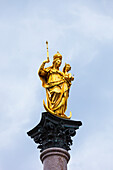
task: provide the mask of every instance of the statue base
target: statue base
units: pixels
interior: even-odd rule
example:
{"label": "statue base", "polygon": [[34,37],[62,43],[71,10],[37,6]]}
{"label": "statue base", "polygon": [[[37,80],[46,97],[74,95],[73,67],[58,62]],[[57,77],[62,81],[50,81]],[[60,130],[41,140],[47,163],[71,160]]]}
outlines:
{"label": "statue base", "polygon": [[35,143],[38,144],[38,148],[40,149],[40,153],[41,152],[49,148],[58,147],[56,148],[61,148],[68,151],[69,149],[70,151],[70,146],[72,145],[72,141],[71,137],[75,136],[76,135],[76,131],[82,124],[82,122],[80,121],[75,121],[58,117],[48,112],[44,112],[43,111],[42,116],[40,123],[38,125],[28,132],[26,133],[32,138],[33,138]]}

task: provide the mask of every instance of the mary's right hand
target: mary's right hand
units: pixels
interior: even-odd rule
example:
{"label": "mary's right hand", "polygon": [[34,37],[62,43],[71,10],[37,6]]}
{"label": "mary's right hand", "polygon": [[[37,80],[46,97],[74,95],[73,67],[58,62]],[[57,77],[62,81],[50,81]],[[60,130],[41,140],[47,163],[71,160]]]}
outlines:
{"label": "mary's right hand", "polygon": [[42,62],[45,63],[43,64],[48,63],[51,61],[48,59]]}

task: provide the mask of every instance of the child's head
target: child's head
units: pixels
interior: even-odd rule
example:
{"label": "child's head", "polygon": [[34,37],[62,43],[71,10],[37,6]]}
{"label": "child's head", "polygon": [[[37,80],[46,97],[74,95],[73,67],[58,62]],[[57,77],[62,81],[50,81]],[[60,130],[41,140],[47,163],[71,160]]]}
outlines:
{"label": "child's head", "polygon": [[66,62],[64,67],[63,70],[64,73],[67,72],[71,70],[71,68],[70,64],[66,64]]}

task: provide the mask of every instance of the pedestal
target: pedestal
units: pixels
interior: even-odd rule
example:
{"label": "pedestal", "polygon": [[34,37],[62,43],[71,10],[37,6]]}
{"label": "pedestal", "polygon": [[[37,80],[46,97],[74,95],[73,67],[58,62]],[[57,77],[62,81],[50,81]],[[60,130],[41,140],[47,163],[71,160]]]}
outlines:
{"label": "pedestal", "polygon": [[[75,121],[67,119],[65,119],[55,116],[50,113],[46,112],[44,112],[43,114],[42,112],[42,117],[40,122],[38,125],[28,132],[26,133],[32,138],[33,138],[35,143],[38,144],[38,149],[39,147],[41,153],[40,158],[44,165],[44,170],[66,170],[67,168],[67,164],[70,158],[68,151],[73,143],[72,139],[71,138],[76,135],[76,131],[82,124],[82,122],[80,121]],[[54,165],[54,169],[53,167]]]}

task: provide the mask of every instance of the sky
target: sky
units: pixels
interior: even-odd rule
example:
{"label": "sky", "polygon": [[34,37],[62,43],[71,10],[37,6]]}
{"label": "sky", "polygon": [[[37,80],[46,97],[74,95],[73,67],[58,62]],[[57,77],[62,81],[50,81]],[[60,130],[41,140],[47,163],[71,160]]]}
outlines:
{"label": "sky", "polygon": [[107,0],[53,0],[41,0],[21,0],[17,1],[13,0],[0,0],[0,170],[39,170],[43,168],[43,166],[40,160],[40,152],[37,148],[37,145],[27,136],[27,132],[37,125],[40,121],[41,117],[41,113],[45,111],[42,103],[43,99],[46,99],[45,91],[37,74],[40,65],[47,58],[46,49],[46,39],[49,43],[50,64],[46,64],[47,67],[51,65],[54,54],[58,51],[63,55],[63,61],[60,69],[61,71],[66,62],[70,64],[72,68],[71,73],[74,74],[75,79],[72,85],[68,102],[68,108],[65,115],[69,115],[70,110],[72,113],[72,120],[77,120],[82,121],[83,125],[77,131],[77,135],[73,139],[73,144],[70,152],[71,158],[68,164],[68,170],[113,170],[113,0]]}

